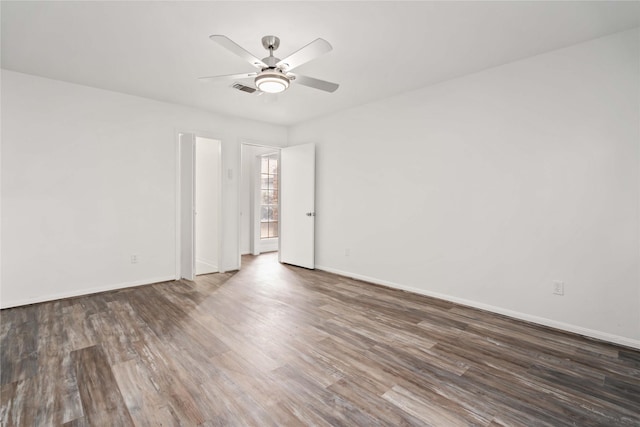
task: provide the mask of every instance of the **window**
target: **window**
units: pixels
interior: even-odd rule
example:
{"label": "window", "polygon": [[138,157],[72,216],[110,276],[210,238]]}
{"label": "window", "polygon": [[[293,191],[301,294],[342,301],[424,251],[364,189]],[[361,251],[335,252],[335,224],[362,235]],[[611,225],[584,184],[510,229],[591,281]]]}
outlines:
{"label": "window", "polygon": [[261,239],[278,238],[278,232],[278,154],[262,156],[261,161],[261,197],[260,201],[261,205],[260,234]]}

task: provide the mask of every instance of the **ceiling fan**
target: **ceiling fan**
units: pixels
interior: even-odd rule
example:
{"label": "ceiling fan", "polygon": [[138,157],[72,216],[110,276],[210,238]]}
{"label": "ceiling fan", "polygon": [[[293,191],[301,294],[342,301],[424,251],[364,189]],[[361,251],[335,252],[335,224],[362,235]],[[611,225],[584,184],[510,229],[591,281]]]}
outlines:
{"label": "ceiling fan", "polygon": [[278,93],[287,89],[292,82],[328,92],[333,92],[338,89],[339,85],[334,83],[298,74],[293,74],[292,70],[332,50],[332,46],[325,40],[320,37],[282,60],[272,54],[280,46],[280,38],[270,35],[262,38],[262,45],[269,51],[269,55],[261,60],[256,57],[225,36],[221,35],[211,35],[210,39],[219,44],[248,62],[260,71],[238,74],[204,77],[199,79],[203,81],[230,80],[253,78],[256,86],[260,91],[268,93]]}

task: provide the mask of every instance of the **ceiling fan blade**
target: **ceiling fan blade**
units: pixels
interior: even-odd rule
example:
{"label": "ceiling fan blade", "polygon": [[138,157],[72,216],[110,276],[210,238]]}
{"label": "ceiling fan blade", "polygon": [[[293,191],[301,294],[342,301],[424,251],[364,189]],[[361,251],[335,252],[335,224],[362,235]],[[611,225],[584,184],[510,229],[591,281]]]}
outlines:
{"label": "ceiling fan blade", "polygon": [[211,35],[209,38],[213,41],[219,44],[248,62],[252,65],[258,68],[266,68],[267,66],[264,62],[250,53],[227,37],[223,35]]}
{"label": "ceiling fan blade", "polygon": [[200,77],[198,80],[205,82],[219,80],[235,80],[240,79],[251,78],[257,75],[259,73],[255,72],[250,73],[235,74],[227,75],[223,75],[204,77]]}
{"label": "ceiling fan blade", "polygon": [[325,40],[321,38],[318,38],[287,57],[279,61],[275,66],[287,71],[291,70],[324,54],[332,50],[332,46]]}
{"label": "ceiling fan blade", "polygon": [[339,86],[338,84],[314,78],[301,75],[296,75],[294,80],[297,84],[301,84],[310,87],[328,92],[333,92],[337,90]]}

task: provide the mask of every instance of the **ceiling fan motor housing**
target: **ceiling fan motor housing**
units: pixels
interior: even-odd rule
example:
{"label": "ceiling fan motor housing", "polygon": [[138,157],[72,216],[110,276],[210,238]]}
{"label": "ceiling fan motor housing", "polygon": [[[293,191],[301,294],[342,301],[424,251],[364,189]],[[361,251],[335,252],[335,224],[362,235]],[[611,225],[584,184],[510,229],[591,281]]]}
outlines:
{"label": "ceiling fan motor housing", "polygon": [[269,35],[268,36],[264,36],[262,39],[262,44],[264,48],[268,50],[273,51],[277,50],[280,44],[280,40],[277,36]]}

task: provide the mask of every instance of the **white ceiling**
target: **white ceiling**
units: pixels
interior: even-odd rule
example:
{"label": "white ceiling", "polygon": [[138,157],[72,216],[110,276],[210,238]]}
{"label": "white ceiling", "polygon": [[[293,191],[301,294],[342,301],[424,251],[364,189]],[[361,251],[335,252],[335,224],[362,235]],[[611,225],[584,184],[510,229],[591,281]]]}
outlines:
{"label": "white ceiling", "polygon": [[[195,107],[211,111],[285,125],[289,125],[385,97],[634,27],[640,26],[640,2],[482,2],[188,2],[184,1],[162,2],[15,2],[1,1],[2,68],[11,70]],[[280,37],[281,45],[275,56],[282,58],[320,36],[333,44],[333,51],[298,68],[296,72],[341,84],[340,89],[331,94],[295,84],[281,95],[254,96],[229,88],[232,83],[200,83],[196,77],[254,71],[250,65],[208,39],[210,34],[224,34],[260,58],[267,55],[260,42],[262,36],[272,34]]]}

